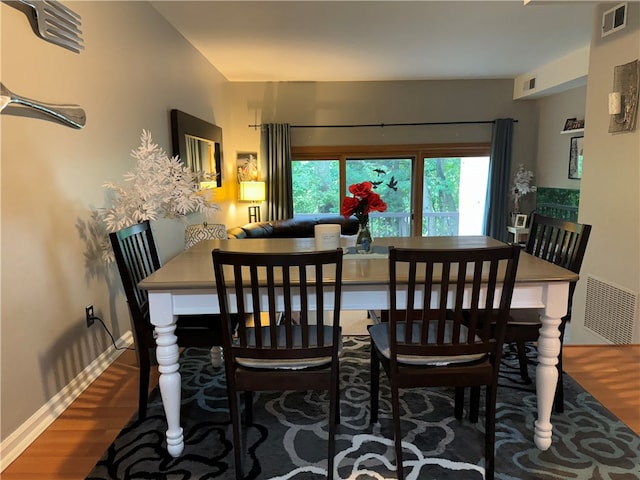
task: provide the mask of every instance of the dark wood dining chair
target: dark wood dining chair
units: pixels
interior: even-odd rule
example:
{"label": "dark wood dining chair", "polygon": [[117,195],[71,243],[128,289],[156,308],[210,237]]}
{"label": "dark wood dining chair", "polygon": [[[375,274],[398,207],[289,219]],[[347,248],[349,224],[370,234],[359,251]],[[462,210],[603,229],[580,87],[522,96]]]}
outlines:
{"label": "dark wood dining chair", "polygon": [[[531,221],[530,232],[525,248],[525,252],[579,274],[581,268],[591,230],[591,225],[578,223],[534,214]],[[535,309],[513,309],[507,328],[505,343],[516,343],[521,377],[527,383],[531,383],[528,372],[525,342],[537,342],[541,325],[539,311]],[[554,405],[556,412],[560,413],[564,412],[564,394],[562,374],[562,347],[566,324],[570,321],[572,300],[577,282],[572,282],[569,287],[568,306],[568,313],[562,319],[560,327],[560,337],[561,347],[557,366],[559,374]]]}
{"label": "dark wood dining chair", "polygon": [[[130,312],[133,333],[139,368],[139,399],[138,418],[143,420],[146,416],[150,371],[156,344],[154,336],[154,328],[150,321],[148,297],[147,291],[138,287],[139,282],[161,267],[161,263],[149,220],[112,233],[109,235]],[[206,347],[222,345],[222,328],[219,315],[189,315],[178,317],[175,333],[179,347]]]}
{"label": "dark wood dining chair", "polygon": [[[389,248],[390,301],[389,321],[368,327],[371,340],[371,423],[378,421],[380,363],[390,381],[397,478],[404,479],[402,448],[400,389],[443,386],[456,387],[456,418],[462,418],[462,409],[458,407],[457,393],[464,387],[485,388],[485,479],[494,479],[495,422],[498,373],[520,251],[520,247],[504,245],[499,247],[453,250],[428,250]],[[488,317],[493,322],[481,322]]]}
{"label": "dark wood dining chair", "polygon": [[[234,443],[236,478],[242,480],[244,449],[241,431],[240,392],[244,392],[245,423],[249,425],[253,423],[252,404],[252,391],[301,391],[312,390],[329,391],[328,448],[327,478],[333,478],[336,428],[340,418],[339,405],[339,354],[341,347],[340,314],[342,274],[342,250],[283,254],[227,252],[215,249],[212,253],[216,285],[223,319],[224,339],[224,356]],[[253,314],[254,321],[252,325],[241,323],[234,332],[231,311],[246,315]],[[331,324],[325,321],[325,312],[334,314]]]}

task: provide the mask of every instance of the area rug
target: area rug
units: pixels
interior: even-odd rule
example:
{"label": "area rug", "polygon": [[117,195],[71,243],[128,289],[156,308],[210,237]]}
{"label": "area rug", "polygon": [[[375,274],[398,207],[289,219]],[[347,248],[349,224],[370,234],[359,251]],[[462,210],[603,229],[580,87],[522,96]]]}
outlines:
{"label": "area rug", "polygon": [[[565,374],[565,413],[552,415],[554,430],[552,448],[542,452],[533,445],[533,430],[536,401],[534,387],[521,383],[515,354],[506,349],[498,392],[495,478],[501,480],[523,479],[540,480],[574,479],[631,480],[639,478],[640,438]],[[185,450],[178,459],[167,455],[164,439],[166,424],[158,390],[151,395],[147,419],[127,425],[88,476],[87,480],[113,479],[118,480],[141,479],[183,480],[234,479],[234,471],[231,430],[228,415],[224,374],[210,365],[207,350],[191,348],[184,351],[181,358],[182,388],[182,424],[184,428]],[[324,393],[304,392],[268,393],[255,393],[254,425],[246,428],[245,470],[247,479],[294,480],[313,480],[326,478],[327,431],[327,399]],[[453,415],[453,392],[448,389],[413,389],[402,393],[405,474],[409,480],[438,479],[484,479],[483,434],[483,405],[480,412],[480,421],[474,424],[465,419],[458,421]],[[383,480],[395,478],[389,384],[382,375],[379,424],[369,425],[369,337],[345,337],[345,347],[341,362],[341,421],[337,437],[337,480]]]}

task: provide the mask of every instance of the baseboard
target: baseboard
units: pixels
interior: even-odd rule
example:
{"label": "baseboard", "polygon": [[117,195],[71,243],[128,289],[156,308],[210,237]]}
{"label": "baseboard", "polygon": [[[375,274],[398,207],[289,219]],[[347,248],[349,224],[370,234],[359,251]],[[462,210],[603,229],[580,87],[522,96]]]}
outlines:
{"label": "baseboard", "polygon": [[[0,444],[0,473],[6,468],[61,415],[82,392],[110,366],[124,351],[109,347],[70,382],[26,421],[4,440]],[[133,345],[133,336],[131,331],[128,331],[116,341],[117,348]]]}

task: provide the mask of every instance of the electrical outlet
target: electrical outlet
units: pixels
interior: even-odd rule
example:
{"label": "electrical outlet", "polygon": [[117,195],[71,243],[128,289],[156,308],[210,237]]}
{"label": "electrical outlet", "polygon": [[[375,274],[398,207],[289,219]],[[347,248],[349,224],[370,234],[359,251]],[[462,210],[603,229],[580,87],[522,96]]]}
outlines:
{"label": "electrical outlet", "polygon": [[93,305],[89,305],[85,307],[86,319],[86,321],[87,327],[91,327],[94,323],[94,309]]}

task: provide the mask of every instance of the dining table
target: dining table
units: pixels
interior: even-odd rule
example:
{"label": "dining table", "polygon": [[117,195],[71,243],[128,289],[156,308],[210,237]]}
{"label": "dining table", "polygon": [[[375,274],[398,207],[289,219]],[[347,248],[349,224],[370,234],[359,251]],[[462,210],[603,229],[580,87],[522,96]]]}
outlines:
{"label": "dining table", "polygon": [[[216,314],[220,312],[213,270],[212,250],[216,249],[245,252],[293,253],[316,250],[315,238],[248,238],[205,240],[181,252],[141,282],[140,287],[148,291],[150,319],[155,328],[157,346],[156,351],[159,373],[159,386],[167,423],[166,440],[168,454],[174,457],[180,456],[184,449],[184,436],[180,421],[181,379],[179,368],[179,350],[175,333],[177,315]],[[511,309],[535,308],[540,311],[542,325],[537,344],[536,390],[537,412],[534,428],[534,443],[541,451],[550,448],[552,441],[551,413],[558,377],[557,364],[561,346],[559,326],[562,318],[567,312],[570,283],[578,280],[578,274],[523,252],[520,256]],[[373,253],[366,254],[352,253],[353,237],[344,237],[339,240],[343,253],[341,310],[389,310],[389,275],[387,247],[433,249],[487,248],[504,244],[500,241],[484,236],[452,236],[448,237],[383,237],[375,239]]]}

